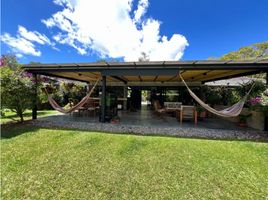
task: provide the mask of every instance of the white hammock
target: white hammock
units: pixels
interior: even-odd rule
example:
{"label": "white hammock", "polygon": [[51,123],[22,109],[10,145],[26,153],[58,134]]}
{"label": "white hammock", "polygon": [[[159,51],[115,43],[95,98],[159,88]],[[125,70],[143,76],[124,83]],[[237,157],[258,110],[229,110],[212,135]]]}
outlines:
{"label": "white hammock", "polygon": [[211,107],[207,104],[203,102],[200,98],[196,96],[193,92],[188,86],[181,75],[180,73],[179,75],[182,81],[186,87],[191,96],[204,108],[210,112],[216,115],[223,117],[234,117],[238,116],[241,112],[246,101],[248,96],[253,88],[255,83],[252,85],[250,89],[242,99],[238,102],[230,107],[219,111]]}
{"label": "white hammock", "polygon": [[81,101],[74,106],[69,109],[65,109],[59,105],[57,103],[48,93],[46,90],[45,88],[45,90],[48,96],[48,100],[51,106],[56,110],[62,113],[66,113],[64,114],[70,113],[80,108],[88,102],[91,97],[91,95],[93,92],[100,79],[98,79],[91,90],[90,91]]}

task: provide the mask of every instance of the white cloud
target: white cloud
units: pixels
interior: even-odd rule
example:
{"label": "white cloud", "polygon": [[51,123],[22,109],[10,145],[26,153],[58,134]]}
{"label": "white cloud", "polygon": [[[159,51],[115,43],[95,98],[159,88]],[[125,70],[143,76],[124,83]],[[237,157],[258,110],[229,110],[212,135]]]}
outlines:
{"label": "white cloud", "polygon": [[1,38],[1,40],[9,46],[11,47],[12,51],[21,57],[22,57],[22,54],[24,54],[36,56],[40,56],[41,54],[42,53],[38,50],[36,50],[34,44],[31,42],[22,37],[13,37],[8,34],[9,33],[4,33]]}
{"label": "white cloud", "polygon": [[24,56],[22,54],[18,53],[16,55],[17,58],[22,58]]}
{"label": "white cloud", "polygon": [[54,20],[51,18],[47,20],[41,20],[41,22],[45,24],[47,27],[51,27],[55,25]]}
{"label": "white cloud", "polygon": [[148,0],[140,0],[138,4],[138,7],[136,11],[134,12],[135,14],[134,18],[135,22],[141,22],[141,18],[146,12],[149,4]]}
{"label": "white cloud", "polygon": [[22,57],[24,53],[25,54],[28,55],[39,56],[41,55],[41,51],[37,50],[35,44],[33,43],[37,43],[41,45],[50,45],[53,49],[58,50],[55,46],[55,43],[52,43],[48,37],[36,31],[29,31],[24,27],[19,25],[18,28],[18,34],[14,37],[7,33],[4,33],[1,37],[1,41],[2,41],[8,45],[17,56],[18,57]]}
{"label": "white cloud", "polygon": [[50,45],[51,43],[49,39],[44,35],[39,33],[40,32],[35,31],[31,32],[32,31],[27,31],[27,29],[26,28],[22,26],[18,26],[18,30],[19,34],[20,35],[24,38],[30,41],[36,42],[43,45],[45,44],[49,44]]}
{"label": "white cloud", "polygon": [[[145,17],[146,12],[149,4],[148,0],[139,0],[136,10],[133,10],[133,0],[54,0],[54,3],[62,7],[62,10],[54,14],[50,18],[41,21],[49,28],[57,27],[59,31],[53,38],[59,43],[69,45],[76,49],[78,53],[83,55],[88,54],[93,51],[97,53],[101,57],[108,57],[117,58],[122,57],[127,61],[132,61],[137,60],[145,53],[150,60],[178,60],[182,57],[185,47],[189,45],[184,35],[176,34],[172,35],[170,39],[165,36],[160,36],[160,22],[154,19]],[[135,13],[132,18],[131,13]]]}

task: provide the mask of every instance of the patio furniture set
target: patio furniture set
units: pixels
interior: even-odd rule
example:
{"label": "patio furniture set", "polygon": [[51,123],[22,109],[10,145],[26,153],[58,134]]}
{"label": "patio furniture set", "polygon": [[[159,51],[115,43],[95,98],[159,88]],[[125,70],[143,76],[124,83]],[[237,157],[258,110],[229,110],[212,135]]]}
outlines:
{"label": "patio furniture set", "polygon": [[167,113],[174,113],[176,117],[180,122],[182,125],[183,119],[193,119],[195,124],[197,124],[197,114],[196,107],[191,105],[182,105],[182,103],[180,102],[164,102],[164,107],[161,107],[160,102],[157,100],[156,99],[153,103],[155,111],[160,114]]}

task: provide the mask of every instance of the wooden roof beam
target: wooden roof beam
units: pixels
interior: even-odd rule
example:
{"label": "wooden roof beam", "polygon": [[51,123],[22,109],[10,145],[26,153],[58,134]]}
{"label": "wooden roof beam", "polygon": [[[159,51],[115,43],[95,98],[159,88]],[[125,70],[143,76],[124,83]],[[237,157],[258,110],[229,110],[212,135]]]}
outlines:
{"label": "wooden roof beam", "polygon": [[124,83],[125,84],[127,84],[127,82],[124,78],[117,76],[111,76],[111,77]]}

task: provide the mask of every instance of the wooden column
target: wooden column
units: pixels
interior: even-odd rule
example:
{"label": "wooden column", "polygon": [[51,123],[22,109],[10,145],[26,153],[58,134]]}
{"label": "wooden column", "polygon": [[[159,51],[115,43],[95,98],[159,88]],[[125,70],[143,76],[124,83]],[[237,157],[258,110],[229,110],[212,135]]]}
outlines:
{"label": "wooden column", "polygon": [[106,108],[106,76],[102,76],[102,87],[101,102],[101,122],[103,123],[105,122]]}
{"label": "wooden column", "polygon": [[[123,86],[123,94],[124,92],[123,97],[127,99],[127,96],[128,90],[127,86]],[[123,103],[123,110],[127,110],[127,100],[124,100]]]}
{"label": "wooden column", "polygon": [[37,119],[37,107],[38,91],[38,85],[37,74],[33,74],[34,82],[34,96],[33,100],[32,115],[32,119]]}
{"label": "wooden column", "polygon": [[[268,131],[268,117],[266,114],[265,119],[264,130],[267,131]],[[266,72],[266,85],[268,89],[268,72]]]}

